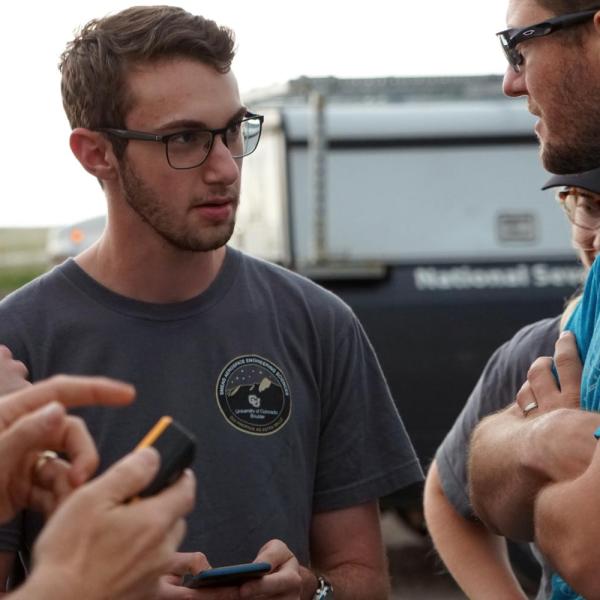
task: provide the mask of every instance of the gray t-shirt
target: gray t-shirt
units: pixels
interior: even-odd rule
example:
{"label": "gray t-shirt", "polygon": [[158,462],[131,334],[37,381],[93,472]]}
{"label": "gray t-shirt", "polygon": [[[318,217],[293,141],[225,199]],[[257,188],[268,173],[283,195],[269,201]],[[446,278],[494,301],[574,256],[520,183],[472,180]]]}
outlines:
{"label": "gray t-shirt", "polygon": [[[534,360],[541,356],[553,356],[554,346],[559,334],[560,317],[538,321],[523,328],[510,340],[498,348],[489,360],[462,411],[437,452],[435,457],[444,493],[457,512],[469,519],[475,518],[469,499],[467,475],[468,451],[471,434],[481,419],[506,407],[513,402],[518,391],[526,379],[528,370]],[[550,569],[532,544],[535,555],[543,566],[543,575],[537,599],[548,598]]]}
{"label": "gray t-shirt", "polygon": [[[158,305],[131,300],[100,286],[71,259],[0,302],[0,341],[28,366],[33,382],[57,373],[106,375],[133,383],[138,391],[135,403],[122,409],[91,407],[74,410],[85,420],[100,450],[103,469],[131,450],[161,415],[170,414],[196,434],[198,445],[194,468],[198,482],[197,505],[188,520],[188,530],[182,549],[204,551],[213,565],[251,561],[264,543],[273,537],[284,540],[302,563],[309,564],[309,529],[312,513],[349,507],[375,499],[421,479],[422,473],[371,346],[354,314],[340,299],[299,275],[228,248],[222,269],[209,289],[196,298],[180,303]],[[21,519],[21,532],[13,524],[0,530],[0,549],[13,549],[22,544],[22,532],[29,547],[39,526],[27,512]]]}

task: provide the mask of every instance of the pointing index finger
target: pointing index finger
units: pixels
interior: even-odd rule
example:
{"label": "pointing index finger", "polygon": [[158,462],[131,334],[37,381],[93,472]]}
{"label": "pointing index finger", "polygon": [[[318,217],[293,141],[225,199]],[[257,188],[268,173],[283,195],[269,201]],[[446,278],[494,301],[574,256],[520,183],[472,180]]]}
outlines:
{"label": "pointing index finger", "polygon": [[91,377],[59,375],[34,385],[26,389],[6,395],[0,399],[0,431],[5,429],[13,423],[20,417],[52,402],[59,402],[67,407],[90,405],[97,405],[119,406],[128,404],[134,399],[135,389],[131,385],[102,377]]}

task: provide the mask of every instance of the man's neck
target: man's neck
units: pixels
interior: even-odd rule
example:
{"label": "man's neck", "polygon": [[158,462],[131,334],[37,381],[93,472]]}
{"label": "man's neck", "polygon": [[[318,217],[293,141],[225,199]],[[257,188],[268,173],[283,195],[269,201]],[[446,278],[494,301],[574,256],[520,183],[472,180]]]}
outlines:
{"label": "man's neck", "polygon": [[77,264],[90,276],[103,286],[118,294],[136,300],[158,304],[180,302],[190,299],[204,292],[212,283],[222,267],[226,252],[225,247],[206,252],[186,252],[169,246],[161,240],[154,247],[142,246],[134,241],[125,244],[115,243],[109,232],[105,232],[98,242],[76,258]]}

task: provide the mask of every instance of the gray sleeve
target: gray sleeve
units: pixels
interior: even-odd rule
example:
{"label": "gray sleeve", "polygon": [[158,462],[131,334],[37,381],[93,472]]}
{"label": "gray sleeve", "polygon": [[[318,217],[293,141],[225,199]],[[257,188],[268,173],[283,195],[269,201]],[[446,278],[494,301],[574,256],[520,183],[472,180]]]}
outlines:
{"label": "gray sleeve", "polygon": [[468,495],[467,466],[469,441],[475,426],[486,416],[504,408],[514,401],[516,394],[525,380],[531,363],[539,356],[552,355],[558,334],[559,318],[543,320],[521,329],[513,338],[497,349],[489,360],[458,418],[437,452],[435,458],[443,490],[449,501],[460,514],[466,518],[474,518]]}
{"label": "gray sleeve", "polygon": [[28,341],[28,328],[25,323],[23,312],[24,308],[19,302],[20,295],[16,292],[5,298],[0,304],[0,344],[6,345],[12,351],[13,357],[25,363],[29,370],[29,379],[33,380],[31,371],[32,367]]}
{"label": "gray sleeve", "polygon": [[393,401],[383,374],[371,345],[357,319],[351,314],[351,321],[334,350],[333,355],[324,357],[328,374],[323,378],[321,426],[313,510],[317,512],[348,507],[376,499],[422,479],[423,475],[418,460]]}

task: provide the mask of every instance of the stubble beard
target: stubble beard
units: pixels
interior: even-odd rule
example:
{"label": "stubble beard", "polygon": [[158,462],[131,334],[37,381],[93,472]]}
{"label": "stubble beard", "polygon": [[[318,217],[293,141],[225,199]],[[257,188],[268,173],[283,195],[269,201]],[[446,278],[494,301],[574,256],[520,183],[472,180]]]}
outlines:
{"label": "stubble beard", "polygon": [[228,243],[233,233],[235,225],[235,217],[228,222],[214,226],[207,230],[201,230],[198,226],[192,230],[186,230],[174,222],[173,215],[157,195],[135,172],[124,159],[121,163],[121,176],[125,201],[138,216],[143,221],[157,233],[163,240],[176,249],[191,252],[205,252],[218,249]]}
{"label": "stubble beard", "polygon": [[585,69],[585,65],[570,64],[568,69],[565,65],[565,80],[555,91],[556,95],[554,115],[550,119],[550,123],[546,122],[546,127],[552,126],[555,131],[559,131],[560,135],[541,143],[540,153],[544,167],[552,173],[561,174],[583,172],[600,166],[600,116],[596,107],[600,101],[600,84]]}
{"label": "stubble beard", "polygon": [[580,139],[575,143],[543,143],[541,149],[541,157],[545,169],[552,173],[561,174],[577,173],[597,168],[600,164],[600,138],[594,138],[590,136],[588,140]]}

